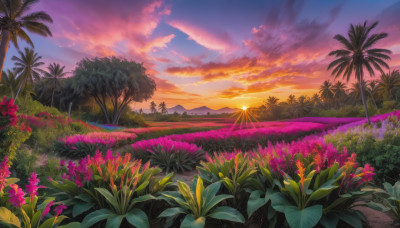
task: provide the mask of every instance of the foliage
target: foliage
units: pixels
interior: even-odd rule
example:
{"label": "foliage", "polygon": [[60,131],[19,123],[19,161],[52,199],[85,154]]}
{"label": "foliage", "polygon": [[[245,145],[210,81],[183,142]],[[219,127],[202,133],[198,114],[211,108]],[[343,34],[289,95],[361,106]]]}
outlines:
{"label": "foliage", "polygon": [[385,196],[384,200],[387,206],[389,207],[396,217],[399,222],[400,218],[400,181],[397,181],[394,185],[390,185],[392,184],[386,182],[386,183],[383,184],[385,191],[383,191],[383,193]]}
{"label": "foliage", "polygon": [[324,138],[338,148],[346,147],[348,150],[353,151],[357,154],[357,160],[362,164],[371,164],[376,170],[376,174],[375,183],[380,184],[387,182],[394,183],[398,180],[400,171],[399,166],[400,168],[399,160],[394,158],[398,157],[400,153],[400,132],[399,128],[400,124],[396,116],[394,116],[382,121],[374,123],[371,125],[358,126],[342,131],[336,131],[326,135]]}
{"label": "foliage", "polygon": [[[74,72],[73,82],[72,87],[77,94],[85,94],[94,98],[96,102],[101,108],[107,121],[107,123],[118,124],[122,112],[128,107],[131,102],[140,102],[149,99],[153,94],[156,87],[154,80],[149,77],[146,73],[146,70],[143,65],[135,62],[131,62],[124,59],[120,59],[116,57],[103,57],[105,58],[84,59],[79,62],[77,67]],[[110,116],[107,111],[107,102],[112,102],[112,112]]]}
{"label": "foliage", "polygon": [[106,226],[127,227],[124,217],[130,225],[137,227],[149,227],[148,217],[143,210],[148,200],[155,200],[158,194],[171,184],[173,173],[161,179],[155,176],[162,170],[158,168],[149,168],[149,163],[142,166],[141,161],[131,160],[130,154],[126,154],[123,158],[119,155],[113,156],[111,151],[105,156],[98,152],[93,157],[89,156],[79,161],[77,165],[69,160],[67,167],[64,161],[60,168],[65,172],[61,175],[62,181],[54,180],[50,183],[61,192],[58,195],[67,205],[72,207],[72,211],[68,212],[76,219],[83,218],[82,223],[82,227],[88,227],[107,219]]}
{"label": "foliage", "polygon": [[140,159],[144,162],[150,161],[153,166],[157,166],[167,172],[167,173],[171,171],[178,172],[182,172],[186,171],[191,170],[204,158],[204,151],[200,148],[193,144],[183,142],[179,142],[161,138],[157,139],[143,140],[132,144],[132,156],[137,159]]}
{"label": "foliage", "polygon": [[245,219],[237,210],[231,207],[223,206],[216,207],[218,204],[227,199],[232,198],[232,195],[217,195],[221,184],[218,182],[212,184],[205,188],[201,177],[199,177],[194,189],[191,189],[186,183],[178,181],[179,193],[162,193],[165,198],[173,207],[162,212],[158,217],[168,217],[169,219],[173,219],[182,214],[185,216],[181,223],[180,227],[185,228],[193,227],[200,228],[205,227],[207,218],[211,218],[221,220],[225,220],[240,223],[244,223]]}

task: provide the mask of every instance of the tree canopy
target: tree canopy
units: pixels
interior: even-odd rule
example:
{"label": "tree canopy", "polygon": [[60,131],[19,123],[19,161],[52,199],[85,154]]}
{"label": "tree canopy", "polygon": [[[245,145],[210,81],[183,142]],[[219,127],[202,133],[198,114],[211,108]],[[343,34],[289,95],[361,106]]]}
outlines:
{"label": "tree canopy", "polygon": [[[146,74],[146,70],[141,63],[138,63],[121,58],[113,57],[105,57],[103,58],[95,58],[91,59],[85,58],[78,63],[74,72],[72,88],[76,94],[90,96],[94,98],[96,102],[100,107],[105,116],[107,123],[117,124],[123,111],[133,102],[142,102],[152,97],[156,88],[155,81]],[[107,108],[107,105],[112,106]],[[110,108],[111,113],[108,112]]]}

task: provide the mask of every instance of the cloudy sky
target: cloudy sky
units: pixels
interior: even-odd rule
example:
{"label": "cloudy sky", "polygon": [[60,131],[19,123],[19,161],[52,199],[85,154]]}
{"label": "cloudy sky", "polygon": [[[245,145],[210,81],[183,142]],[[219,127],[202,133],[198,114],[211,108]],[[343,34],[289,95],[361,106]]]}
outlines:
{"label": "cloudy sky", "polygon": [[[252,106],[260,104],[265,98],[272,95],[284,100],[290,94],[311,94],[317,92],[322,81],[332,78],[326,68],[331,58],[326,56],[330,51],[339,47],[333,36],[338,33],[345,34],[351,24],[357,24],[366,21],[380,21],[375,32],[389,32],[389,37],[379,43],[379,47],[391,49],[393,53],[390,65],[392,69],[400,69],[400,0],[344,0],[340,1],[326,0],[291,1],[273,0],[115,0],[41,0],[34,10],[43,10],[52,16],[54,22],[51,26],[53,37],[45,38],[32,35],[36,50],[46,63],[57,62],[66,65],[66,69],[72,73],[77,62],[85,57],[106,56],[119,56],[139,62],[143,62],[151,76],[157,82],[157,90],[154,97],[155,102],[165,101],[168,107],[180,104],[188,108],[206,105],[212,108]],[[18,54],[12,45],[7,55],[5,69],[12,67],[11,56]],[[135,104],[133,108],[148,107],[148,103]]]}

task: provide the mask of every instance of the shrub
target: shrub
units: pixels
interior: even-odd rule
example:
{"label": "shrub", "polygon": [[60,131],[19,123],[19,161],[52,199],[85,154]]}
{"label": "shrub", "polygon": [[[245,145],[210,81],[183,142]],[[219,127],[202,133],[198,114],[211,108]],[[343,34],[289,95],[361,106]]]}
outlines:
{"label": "shrub", "polygon": [[173,208],[170,208],[162,212],[158,217],[166,217],[170,220],[179,219],[180,215],[186,215],[180,223],[182,228],[196,227],[201,228],[206,226],[207,218],[211,218],[219,220],[225,220],[240,223],[244,223],[245,219],[241,213],[232,207],[222,206],[217,207],[220,202],[233,197],[230,195],[216,195],[219,189],[221,184],[217,182],[208,186],[209,187],[204,188],[202,179],[199,177],[195,186],[192,190],[188,185],[182,182],[178,181],[179,193],[164,193],[163,195]]}
{"label": "shrub", "polygon": [[200,148],[193,144],[183,142],[179,142],[161,138],[157,139],[143,140],[132,144],[133,149],[131,153],[134,158],[140,159],[144,162],[150,161],[152,165],[159,167],[168,173],[169,171],[180,172],[191,170],[204,158],[204,151]]}
{"label": "shrub", "polygon": [[60,191],[58,197],[62,200],[66,200],[66,205],[72,207],[72,211],[69,212],[76,221],[82,219],[82,227],[89,227],[106,219],[108,224],[112,223],[114,227],[128,227],[129,224],[135,227],[149,227],[148,215],[144,211],[147,207],[146,201],[155,200],[157,195],[171,184],[173,173],[161,179],[155,176],[162,170],[157,168],[149,168],[149,163],[142,165],[140,161],[131,160],[130,154],[126,154],[123,158],[119,155],[114,156],[110,150],[105,156],[98,152],[93,157],[89,156],[79,161],[77,166],[74,162],[69,161],[67,166],[64,165],[59,169],[64,170],[60,181],[55,180],[51,181],[52,185]]}
{"label": "shrub", "polygon": [[127,127],[144,127],[148,126],[143,116],[141,115],[127,112],[122,114],[120,119],[119,121],[119,125]]}
{"label": "shrub", "polygon": [[357,160],[362,164],[371,164],[376,170],[376,178],[374,179],[377,184],[381,184],[385,182],[395,183],[399,179],[400,167],[400,160],[395,158],[400,157],[400,134],[399,123],[396,116],[393,116],[388,119],[374,123],[370,126],[366,125],[358,126],[341,131],[335,131],[325,136],[326,140],[338,148],[346,147],[349,150],[354,151],[357,155]]}

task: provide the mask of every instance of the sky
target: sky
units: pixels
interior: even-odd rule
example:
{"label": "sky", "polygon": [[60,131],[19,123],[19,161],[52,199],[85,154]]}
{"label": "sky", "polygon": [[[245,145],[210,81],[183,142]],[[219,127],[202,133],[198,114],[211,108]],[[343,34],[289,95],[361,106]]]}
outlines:
{"label": "sky", "polygon": [[[400,68],[400,0],[323,0],[267,0],[113,0],[41,0],[32,11],[46,11],[55,21],[50,26],[53,37],[42,37],[31,34],[36,50],[47,65],[53,62],[65,65],[68,72],[73,72],[77,62],[84,58],[111,56],[118,56],[144,64],[150,77],[154,79],[157,85],[157,89],[152,99],[147,102],[132,104],[134,109],[143,108],[147,109],[151,100],[158,102],[165,101],[169,108],[179,104],[187,108],[193,108],[205,105],[215,109],[226,107],[239,108],[259,105],[269,96],[277,96],[282,102],[289,95],[311,95],[317,92],[323,80],[333,80],[327,67],[332,58],[327,55],[331,51],[340,48],[339,43],[332,38],[336,34],[345,34],[351,24],[380,21],[374,32],[386,32],[390,35],[375,46],[392,50],[391,70]],[[16,48],[10,45],[4,68],[9,70],[13,65],[11,57],[18,54]],[[20,48],[28,46],[21,41]]]}

